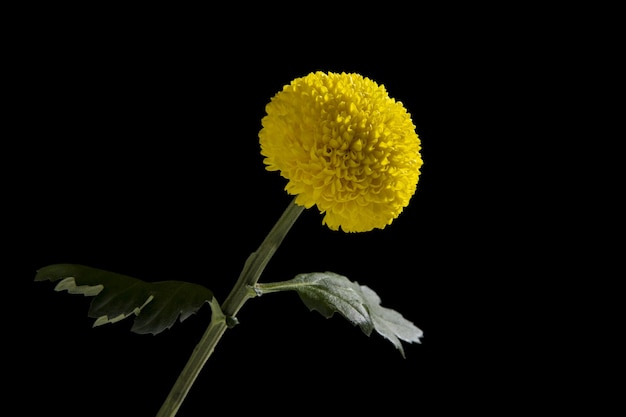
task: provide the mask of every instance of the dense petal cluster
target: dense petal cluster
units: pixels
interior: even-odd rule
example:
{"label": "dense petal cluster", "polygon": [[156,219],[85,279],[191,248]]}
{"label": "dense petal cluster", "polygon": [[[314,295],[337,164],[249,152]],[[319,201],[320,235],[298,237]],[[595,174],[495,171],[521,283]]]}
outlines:
{"label": "dense petal cluster", "polygon": [[333,230],[341,229],[346,232],[363,232],[389,225],[404,209],[415,192],[422,164],[420,140],[410,116],[402,103],[390,98],[384,86],[358,74],[315,72],[294,80],[275,95],[267,105],[259,136],[262,154],[268,170],[277,171],[288,180],[285,190],[296,197],[296,203],[310,209],[315,204],[324,215],[323,223]]}

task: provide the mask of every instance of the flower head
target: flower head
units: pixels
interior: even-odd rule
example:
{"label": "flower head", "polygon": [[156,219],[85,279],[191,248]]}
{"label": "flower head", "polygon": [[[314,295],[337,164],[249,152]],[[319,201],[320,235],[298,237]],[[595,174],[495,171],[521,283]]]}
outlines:
{"label": "flower head", "polygon": [[267,105],[259,135],[261,150],[267,170],[280,172],[288,181],[285,190],[296,197],[296,204],[309,208],[315,204],[324,215],[323,223],[333,230],[341,229],[346,232],[361,232],[384,227],[392,222],[408,204],[416,189],[422,163],[420,152],[421,144],[409,114],[401,102],[390,98],[384,86],[358,74],[315,72],[294,80],[275,95]]}

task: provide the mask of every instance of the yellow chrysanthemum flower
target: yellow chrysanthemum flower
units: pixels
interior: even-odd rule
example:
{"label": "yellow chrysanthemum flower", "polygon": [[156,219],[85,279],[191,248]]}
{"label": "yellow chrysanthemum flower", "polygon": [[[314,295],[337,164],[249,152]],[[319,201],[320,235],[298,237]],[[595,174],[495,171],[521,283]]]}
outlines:
{"label": "yellow chrysanthemum flower", "polygon": [[363,232],[389,225],[402,212],[415,192],[422,164],[420,152],[421,144],[411,117],[401,102],[390,98],[384,86],[358,74],[315,72],[294,80],[275,95],[267,105],[259,134],[261,150],[267,170],[279,172],[289,181],[285,188],[288,193],[296,196],[296,204],[309,208],[315,204],[324,215],[323,223],[333,230],[341,229],[346,232]]}

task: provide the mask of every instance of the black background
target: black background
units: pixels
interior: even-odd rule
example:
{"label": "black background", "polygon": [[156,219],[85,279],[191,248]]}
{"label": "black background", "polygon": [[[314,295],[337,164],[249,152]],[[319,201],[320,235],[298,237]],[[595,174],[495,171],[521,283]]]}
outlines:
{"label": "black background", "polygon": [[[158,336],[131,334],[129,320],[92,329],[87,313],[90,299],[53,291],[53,284],[32,282],[37,269],[52,263],[80,263],[151,281],[178,279],[207,286],[223,301],[249,254],[254,251],[291,200],[278,173],[265,171],[257,137],[266,102],[285,84],[312,71],[357,72],[381,84],[410,111],[422,143],[423,168],[417,190],[409,206],[389,228],[350,235],[326,229],[314,208],[303,213],[268,266],[261,280],[282,281],[302,272],[333,270],[373,289],[382,297],[382,305],[397,310],[425,332],[422,344],[404,344],[406,358],[379,335],[366,336],[338,315],[329,319],[307,309],[294,293],[271,294],[248,302],[239,314],[240,325],[226,333],[181,407],[180,416],[210,415],[225,410],[281,414],[346,412],[357,414],[377,408],[393,413],[436,409],[438,415],[456,409],[483,411],[525,404],[507,398],[545,396],[544,386],[513,388],[511,382],[534,372],[534,358],[553,355],[536,334],[531,340],[528,321],[548,296],[533,292],[535,262],[550,256],[539,244],[530,249],[519,236],[532,234],[536,200],[529,201],[519,196],[534,184],[519,179],[526,174],[510,168],[521,160],[518,147],[546,116],[541,109],[520,105],[522,96],[533,96],[536,79],[551,76],[540,71],[542,56],[531,54],[523,31],[512,30],[509,18],[472,24],[465,17],[480,10],[372,10],[363,16],[320,7],[305,13],[287,10],[262,17],[247,9],[255,24],[242,21],[238,13],[158,10],[80,12],[79,18],[67,11],[32,11],[23,15],[14,36],[11,120],[15,127],[12,152],[2,155],[13,168],[5,168],[6,255],[14,282],[21,283],[8,320],[12,388],[28,400],[9,399],[27,415],[154,416],[209,322],[209,307]],[[543,213],[559,229],[558,217]],[[540,379],[549,386],[551,370]]]}

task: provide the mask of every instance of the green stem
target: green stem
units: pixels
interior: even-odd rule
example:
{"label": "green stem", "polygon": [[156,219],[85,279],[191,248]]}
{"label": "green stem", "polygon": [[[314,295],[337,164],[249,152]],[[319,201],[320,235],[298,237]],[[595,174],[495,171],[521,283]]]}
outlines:
{"label": "green stem", "polygon": [[282,292],[290,290],[295,290],[300,287],[305,287],[311,285],[308,283],[303,283],[299,282],[295,283],[293,279],[285,281],[277,282],[261,283],[257,283],[255,287],[256,294],[259,295],[267,294],[271,293]]}
{"label": "green stem", "polygon": [[295,198],[289,205],[256,251],[251,254],[246,261],[239,277],[228,296],[221,306],[222,311],[227,320],[212,320],[200,341],[196,346],[183,370],[169,393],[156,417],[174,417],[179,409],[202,368],[213,352],[216,346],[228,327],[227,319],[235,319],[236,315],[247,300],[255,296],[254,287],[267,264],[304,208],[295,204]]}

